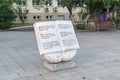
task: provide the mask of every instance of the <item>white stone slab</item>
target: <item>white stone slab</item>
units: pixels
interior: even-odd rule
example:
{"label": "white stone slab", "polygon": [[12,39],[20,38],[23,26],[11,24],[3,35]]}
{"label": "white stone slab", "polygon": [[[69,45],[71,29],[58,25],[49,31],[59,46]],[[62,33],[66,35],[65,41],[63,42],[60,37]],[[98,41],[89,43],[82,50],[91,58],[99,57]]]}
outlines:
{"label": "white stone slab", "polygon": [[57,28],[58,34],[60,38],[60,42],[63,50],[62,51],[68,50],[79,49],[79,45],[77,40],[76,35],[74,31],[73,25],[71,21],[55,21],[56,26]]}
{"label": "white stone slab", "polygon": [[41,55],[50,53],[63,51],[68,50],[70,50],[79,49],[79,45],[74,31],[73,26],[71,21],[48,21],[44,22],[38,22],[34,24],[34,27],[37,40],[39,49]]}
{"label": "white stone slab", "polygon": [[55,52],[60,51],[63,49],[61,48],[59,38],[57,33],[56,26],[55,26],[53,21],[49,21],[51,22],[39,22],[34,24],[34,28],[35,30],[37,40],[39,49],[41,55],[47,53]]}

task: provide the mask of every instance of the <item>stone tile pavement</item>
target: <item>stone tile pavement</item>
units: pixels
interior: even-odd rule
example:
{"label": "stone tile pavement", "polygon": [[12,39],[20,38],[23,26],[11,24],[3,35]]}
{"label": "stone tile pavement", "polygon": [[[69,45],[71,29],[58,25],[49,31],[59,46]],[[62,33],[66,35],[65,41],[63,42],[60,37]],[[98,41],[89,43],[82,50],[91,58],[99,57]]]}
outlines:
{"label": "stone tile pavement", "polygon": [[43,63],[44,59],[39,55],[37,44],[35,36],[33,29],[25,31],[22,30],[15,31],[8,31],[0,32],[0,80],[120,80],[120,31],[118,30],[95,32],[81,32],[77,31],[76,34],[79,42],[80,48],[81,46],[80,51],[79,49],[76,56],[74,59],[78,66],[79,67],[71,69],[55,72],[51,72],[45,69],[44,70]]}

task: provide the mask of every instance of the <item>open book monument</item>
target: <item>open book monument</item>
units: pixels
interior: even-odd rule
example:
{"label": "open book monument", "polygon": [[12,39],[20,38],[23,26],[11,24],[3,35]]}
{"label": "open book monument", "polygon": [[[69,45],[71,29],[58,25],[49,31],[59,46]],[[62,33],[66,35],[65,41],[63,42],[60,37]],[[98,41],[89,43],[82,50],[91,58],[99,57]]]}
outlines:
{"label": "open book monument", "polygon": [[76,67],[76,63],[73,61],[71,60],[75,57],[77,50],[78,48],[79,50],[79,45],[74,31],[73,26],[71,21],[47,21],[45,22],[38,22],[34,24],[34,27],[37,40],[39,50],[40,54],[41,55],[43,56],[45,60],[44,65],[44,67],[52,71],[56,71],[60,70],[67,69],[71,68]]}

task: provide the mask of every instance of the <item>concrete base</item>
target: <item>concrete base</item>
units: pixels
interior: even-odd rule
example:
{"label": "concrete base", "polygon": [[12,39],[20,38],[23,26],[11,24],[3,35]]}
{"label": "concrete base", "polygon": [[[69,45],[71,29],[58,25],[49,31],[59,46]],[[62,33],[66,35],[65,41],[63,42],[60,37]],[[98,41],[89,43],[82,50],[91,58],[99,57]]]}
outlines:
{"label": "concrete base", "polygon": [[76,63],[73,61],[65,62],[61,62],[56,64],[52,64],[45,61],[44,63],[44,67],[51,71],[58,71],[68,69],[77,67]]}

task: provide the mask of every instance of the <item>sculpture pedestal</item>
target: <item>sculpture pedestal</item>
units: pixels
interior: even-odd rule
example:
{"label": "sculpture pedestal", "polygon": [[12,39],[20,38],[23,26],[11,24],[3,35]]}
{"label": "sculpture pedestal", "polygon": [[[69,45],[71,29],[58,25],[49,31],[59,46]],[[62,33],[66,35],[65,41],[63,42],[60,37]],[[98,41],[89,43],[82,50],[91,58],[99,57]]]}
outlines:
{"label": "sculpture pedestal", "polygon": [[44,67],[50,70],[51,71],[58,71],[68,69],[77,67],[76,63],[73,61],[64,62],[54,63],[56,64],[49,63],[45,61],[44,63]]}
{"label": "sculpture pedestal", "polygon": [[49,21],[45,22],[38,22],[34,24],[34,27],[37,40],[40,53],[44,58],[46,62],[44,62],[44,64],[45,68],[46,68],[52,71],[57,71],[66,69],[73,68],[77,66],[73,61],[70,61],[75,57],[77,50],[78,48],[79,50],[79,46],[73,27],[74,29],[72,22],[70,21]]}

